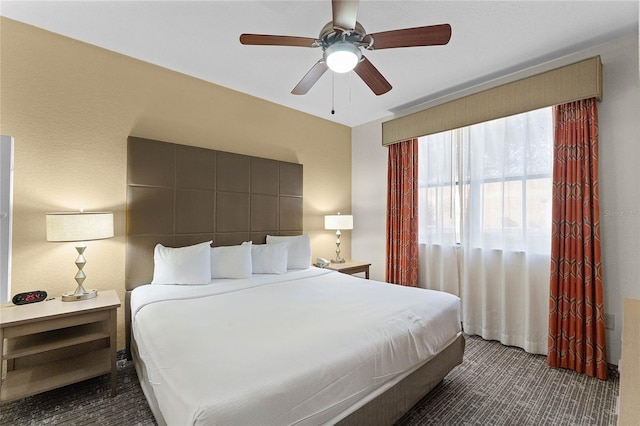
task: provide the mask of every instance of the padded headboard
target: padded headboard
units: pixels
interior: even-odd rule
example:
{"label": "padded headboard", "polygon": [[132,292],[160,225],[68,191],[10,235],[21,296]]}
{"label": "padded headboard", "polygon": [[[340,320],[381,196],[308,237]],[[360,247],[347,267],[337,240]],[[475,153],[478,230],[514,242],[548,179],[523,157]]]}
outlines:
{"label": "padded headboard", "polygon": [[302,233],[302,165],[158,141],[128,137],[127,187],[127,206],[125,284],[127,291],[152,281],[153,269],[153,248],[158,243],[168,246],[177,247],[213,240],[215,246],[234,245],[251,239],[255,244],[264,243],[267,235],[297,235]]}
{"label": "padded headboard", "polygon": [[[153,250],[157,242],[173,248],[213,240],[215,246],[233,245],[250,240],[257,244],[264,243],[267,235],[300,235],[303,229],[303,167],[298,164],[152,140],[129,136],[127,150],[127,198],[125,284],[128,302],[129,292],[137,286],[151,282],[153,273]],[[129,344],[129,306],[126,302],[127,342]]]}

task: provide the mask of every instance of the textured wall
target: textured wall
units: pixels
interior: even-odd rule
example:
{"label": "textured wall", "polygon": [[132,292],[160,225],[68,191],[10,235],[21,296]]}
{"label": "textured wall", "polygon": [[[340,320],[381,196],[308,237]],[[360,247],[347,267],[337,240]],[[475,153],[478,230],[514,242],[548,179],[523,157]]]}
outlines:
{"label": "textured wall", "polygon": [[[42,288],[54,296],[75,289],[75,250],[72,243],[47,243],[45,236],[45,212],[84,209],[88,211],[113,210],[115,215],[115,239],[87,242],[86,288],[116,289],[124,303],[124,251],[126,183],[126,140],[129,135],[304,164],[304,231],[311,235],[314,256],[330,257],[334,249],[334,234],[323,229],[323,214],[351,210],[351,129],[346,127],[118,54],[0,17],[1,44],[0,93],[0,132],[15,137],[15,169],[12,279],[12,293]],[[119,347],[124,347],[123,308],[119,312]],[[350,235],[345,234],[342,241],[345,255],[350,255]]]}

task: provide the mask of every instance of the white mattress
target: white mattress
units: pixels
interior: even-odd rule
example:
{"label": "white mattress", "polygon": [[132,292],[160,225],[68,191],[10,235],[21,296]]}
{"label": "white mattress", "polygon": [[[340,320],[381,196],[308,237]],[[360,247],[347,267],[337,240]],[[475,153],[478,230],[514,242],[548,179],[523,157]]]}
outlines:
{"label": "white mattress", "polygon": [[273,425],[318,424],[330,422],[436,355],[460,333],[460,301],[456,296],[436,291],[404,287],[372,281],[317,268],[311,268],[280,275],[257,275],[245,280],[212,280],[212,284],[200,286],[145,285],[134,289],[131,298],[133,336],[162,416],[169,425]]}

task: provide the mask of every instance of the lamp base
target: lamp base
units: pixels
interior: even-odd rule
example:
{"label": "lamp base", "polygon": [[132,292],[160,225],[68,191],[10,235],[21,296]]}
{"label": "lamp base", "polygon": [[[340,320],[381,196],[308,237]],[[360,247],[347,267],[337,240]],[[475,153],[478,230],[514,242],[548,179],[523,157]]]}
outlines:
{"label": "lamp base", "polygon": [[96,297],[97,295],[97,290],[90,290],[84,293],[76,294],[73,292],[68,292],[63,294],[61,298],[62,300],[67,302],[70,301],[77,301],[91,299]]}
{"label": "lamp base", "polygon": [[340,258],[338,259],[331,259],[331,263],[345,263],[345,259]]}

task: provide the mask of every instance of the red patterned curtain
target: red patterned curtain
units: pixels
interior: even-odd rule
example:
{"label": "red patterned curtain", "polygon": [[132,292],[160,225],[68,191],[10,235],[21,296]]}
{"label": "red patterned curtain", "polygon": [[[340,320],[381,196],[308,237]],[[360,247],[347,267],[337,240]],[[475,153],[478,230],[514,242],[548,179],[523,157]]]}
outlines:
{"label": "red patterned curtain", "polygon": [[597,103],[595,99],[587,99],[554,107],[555,133],[553,178],[552,227],[549,333],[547,362],[549,366],[566,368],[605,380],[607,376],[607,367],[601,255],[598,171],[598,124]]}
{"label": "red patterned curtain", "polygon": [[386,281],[390,283],[416,287],[418,283],[418,145],[418,139],[414,139],[390,145],[388,149],[387,218],[386,235]]}

